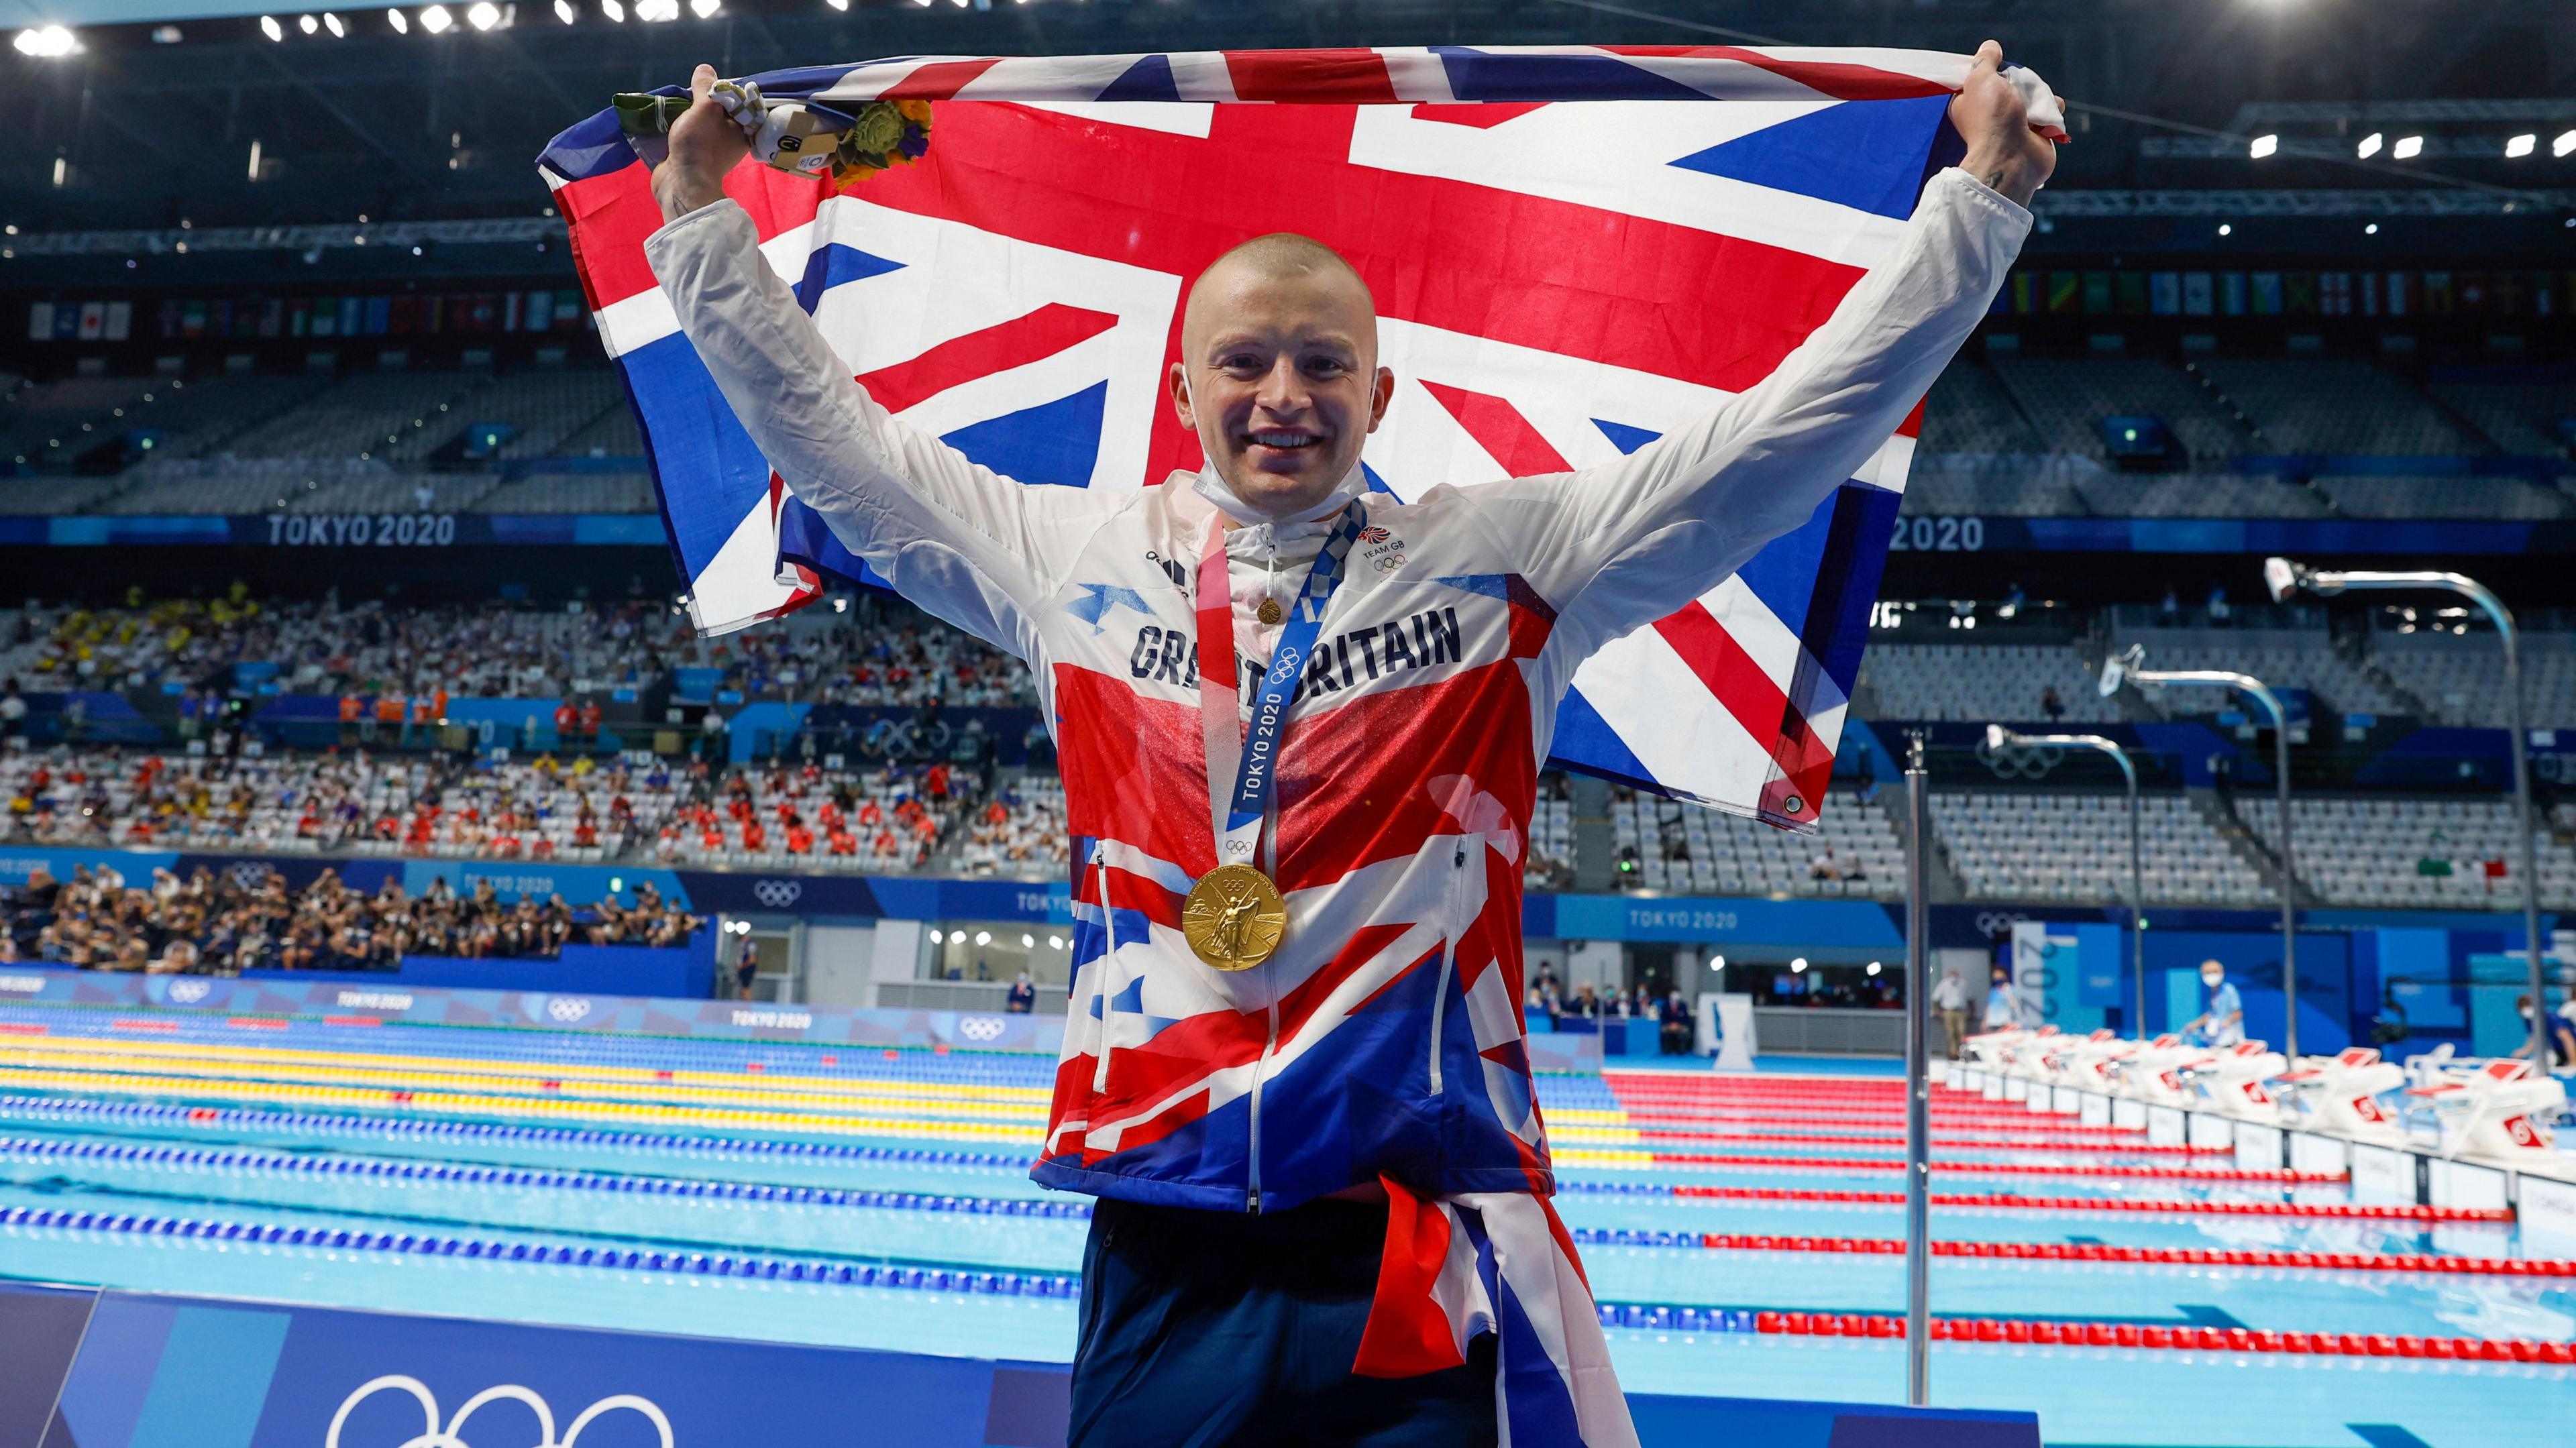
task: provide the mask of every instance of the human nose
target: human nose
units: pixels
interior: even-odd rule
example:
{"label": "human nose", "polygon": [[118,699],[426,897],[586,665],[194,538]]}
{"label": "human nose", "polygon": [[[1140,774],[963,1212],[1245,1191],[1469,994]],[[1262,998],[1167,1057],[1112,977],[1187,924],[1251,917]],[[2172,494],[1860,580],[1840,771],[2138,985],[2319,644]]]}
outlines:
{"label": "human nose", "polygon": [[1283,418],[1304,412],[1310,404],[1311,396],[1305,380],[1292,358],[1282,357],[1265,373],[1255,393],[1255,402],[1264,409]]}

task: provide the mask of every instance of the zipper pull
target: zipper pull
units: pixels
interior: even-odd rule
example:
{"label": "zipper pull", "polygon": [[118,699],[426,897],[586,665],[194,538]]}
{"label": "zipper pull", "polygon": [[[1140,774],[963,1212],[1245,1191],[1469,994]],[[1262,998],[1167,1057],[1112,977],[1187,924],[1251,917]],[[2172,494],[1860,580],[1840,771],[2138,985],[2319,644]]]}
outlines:
{"label": "zipper pull", "polygon": [[1453,867],[1463,869],[1466,862],[1466,853],[1462,843],[1457,847],[1453,856]]}
{"label": "zipper pull", "polygon": [[1248,1190],[1247,1205],[1247,1212],[1258,1215],[1262,1210],[1261,1191],[1257,1188],[1252,1188]]}

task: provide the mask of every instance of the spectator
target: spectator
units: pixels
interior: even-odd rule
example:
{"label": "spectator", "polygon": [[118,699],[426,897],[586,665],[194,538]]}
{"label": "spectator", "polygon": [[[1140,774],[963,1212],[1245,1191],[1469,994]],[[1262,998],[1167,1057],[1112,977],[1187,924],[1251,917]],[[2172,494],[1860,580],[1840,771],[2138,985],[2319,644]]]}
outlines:
{"label": "spectator", "polygon": [[1999,963],[1992,968],[1989,989],[1983,1016],[1983,1029],[1989,1032],[2013,1029],[2021,1024],[2015,989],[2008,971]]}
{"label": "spectator", "polygon": [[1008,992],[1005,1009],[1011,1013],[1027,1014],[1033,1012],[1036,992],[1030,974],[1024,970],[1018,973]]}
{"label": "spectator", "polygon": [[1680,989],[1676,986],[1664,996],[1657,1008],[1661,1055],[1688,1055],[1692,1053],[1695,1031],[1691,1012]]}
{"label": "spectator", "polygon": [[2044,686],[2040,701],[2041,712],[2050,724],[2055,725],[2061,722],[2066,712],[2066,705],[2053,685]]}
{"label": "spectator", "polygon": [[753,999],[753,989],[759,966],[759,948],[756,941],[745,936],[734,967],[734,976],[738,999],[746,1002]]}
{"label": "spectator", "polygon": [[1949,1060],[1960,1060],[1965,1031],[1966,1013],[1965,988],[1956,967],[1945,969],[1941,979],[1934,986],[1930,1003],[1939,1016],[1947,1043],[1946,1049]]}
{"label": "spectator", "polygon": [[2207,959],[2200,966],[2200,975],[2209,998],[2205,1010],[2182,1028],[2184,1033],[2201,1032],[2209,1045],[2219,1047],[2233,1046],[2245,1041],[2242,1003],[2236,988],[2226,981],[2224,964],[2216,959]]}

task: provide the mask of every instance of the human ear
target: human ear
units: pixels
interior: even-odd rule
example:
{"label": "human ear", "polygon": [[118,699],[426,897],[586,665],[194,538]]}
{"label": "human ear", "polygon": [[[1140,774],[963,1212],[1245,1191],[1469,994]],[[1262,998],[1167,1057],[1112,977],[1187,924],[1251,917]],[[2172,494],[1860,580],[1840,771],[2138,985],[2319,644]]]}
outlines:
{"label": "human ear", "polygon": [[1177,361],[1170,365],[1167,381],[1168,391],[1175,410],[1176,419],[1184,427],[1195,433],[1197,428],[1193,403],[1185,364]]}
{"label": "human ear", "polygon": [[1373,433],[1377,430],[1391,401],[1396,378],[1391,369],[1379,367],[1373,380],[1368,432]]}

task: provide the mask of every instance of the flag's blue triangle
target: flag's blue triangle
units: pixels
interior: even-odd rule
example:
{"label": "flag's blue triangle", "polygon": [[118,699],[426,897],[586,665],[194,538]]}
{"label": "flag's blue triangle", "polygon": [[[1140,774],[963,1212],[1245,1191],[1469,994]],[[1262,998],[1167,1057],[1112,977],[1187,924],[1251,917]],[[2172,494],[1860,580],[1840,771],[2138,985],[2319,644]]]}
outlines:
{"label": "flag's blue triangle", "polygon": [[1149,54],[1140,58],[1097,97],[1101,101],[1177,101],[1181,99],[1168,57],[1162,54]]}
{"label": "flag's blue triangle", "polygon": [[1617,779],[1652,785],[1655,777],[1579,691],[1569,689],[1560,703],[1550,753],[1553,761]]}
{"label": "flag's blue triangle", "polygon": [[1364,461],[1361,466],[1366,484],[1371,491],[1384,493],[1395,497],[1394,490]]}
{"label": "flag's blue triangle", "polygon": [[844,244],[832,243],[816,249],[809,255],[805,270],[795,289],[795,294],[802,308],[812,314],[824,293],[832,287],[901,269],[905,264],[874,255]]}
{"label": "flag's blue triangle", "polygon": [[1841,103],[1768,127],[1672,162],[1675,166],[1807,196],[1899,219],[1911,215],[1931,143],[1949,102],[1947,95],[1910,99]]}
{"label": "flag's blue triangle", "polygon": [[942,440],[972,460],[1020,483],[1087,487],[1099,450],[1105,405],[1106,381],[1064,398],[964,427],[943,435]]}
{"label": "flag's blue triangle", "polygon": [[1649,442],[1656,440],[1662,434],[1652,430],[1602,419],[1594,418],[1593,423],[1623,455],[1632,454]]}

